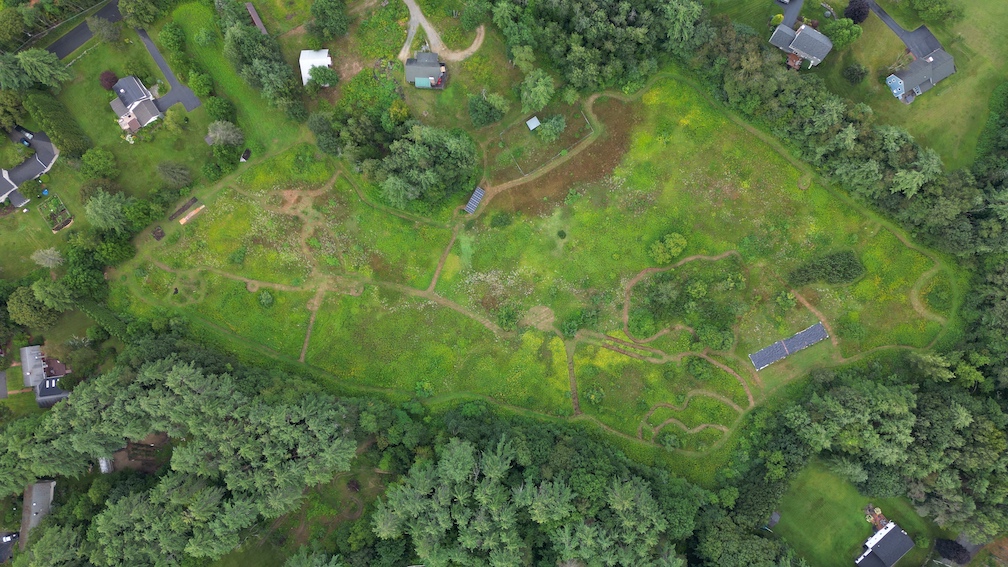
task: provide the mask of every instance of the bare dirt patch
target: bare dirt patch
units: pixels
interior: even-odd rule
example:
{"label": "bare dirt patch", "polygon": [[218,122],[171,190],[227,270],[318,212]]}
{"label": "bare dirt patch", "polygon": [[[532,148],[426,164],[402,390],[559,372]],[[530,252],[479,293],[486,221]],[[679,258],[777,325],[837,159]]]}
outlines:
{"label": "bare dirt patch", "polygon": [[519,324],[532,326],[541,331],[548,332],[553,331],[555,320],[555,315],[549,307],[542,305],[531,307]]}
{"label": "bare dirt patch", "polygon": [[581,183],[597,182],[611,174],[629,148],[632,129],[641,121],[632,104],[609,98],[600,98],[594,103],[593,112],[604,127],[604,133],[586,148],[543,176],[498,195],[494,200],[493,207],[502,209],[536,215],[552,209],[565,198],[571,188]]}

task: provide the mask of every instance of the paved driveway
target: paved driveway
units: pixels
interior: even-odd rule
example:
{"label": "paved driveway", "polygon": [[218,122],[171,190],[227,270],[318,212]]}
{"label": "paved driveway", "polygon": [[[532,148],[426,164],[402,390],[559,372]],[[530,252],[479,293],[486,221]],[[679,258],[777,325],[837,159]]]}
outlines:
{"label": "paved driveway", "polygon": [[186,110],[191,112],[202,104],[196,95],[188,87],[180,83],[152,40],[144,29],[136,28],[137,33],[152,57],[166,78],[171,88],[168,94],[155,100],[155,105],[159,111],[164,112],[170,107],[177,103],[182,103]]}
{"label": "paved driveway", "polygon": [[780,0],[775,0],[776,4],[782,9],[784,17],[782,24],[789,27],[793,26],[799,16],[805,0],[792,0],[788,3],[785,3]]}
{"label": "paved driveway", "polygon": [[874,13],[899,37],[914,56],[918,58],[923,57],[942,47],[940,42],[926,26],[922,25],[915,30],[909,31],[903,28],[881,7],[873,0],[869,0],[870,9]]}
{"label": "paved driveway", "polygon": [[[45,49],[54,53],[61,59],[66,57],[81,47],[92,37],[92,33],[84,21],[82,22]],[[121,20],[122,16],[118,8],[118,4],[119,0],[112,0],[99,10],[95,15],[113,22]]]}

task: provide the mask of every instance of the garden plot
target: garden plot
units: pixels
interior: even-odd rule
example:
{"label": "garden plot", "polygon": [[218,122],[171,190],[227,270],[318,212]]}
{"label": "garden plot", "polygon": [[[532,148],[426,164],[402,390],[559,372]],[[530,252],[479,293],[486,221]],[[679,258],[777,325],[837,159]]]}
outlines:
{"label": "garden plot", "polygon": [[554,103],[535,114],[544,122],[555,116],[562,116],[566,127],[555,140],[549,141],[543,138],[542,132],[548,128],[545,124],[531,132],[523,119],[519,120],[502,131],[496,144],[492,142],[489,149],[490,179],[495,184],[515,179],[529,174],[541,168],[557,157],[564,155],[582,140],[592,134],[594,130],[579,106]]}
{"label": "garden plot", "polygon": [[58,195],[53,194],[39,204],[38,210],[54,234],[70,225],[73,221],[73,217],[67,209],[65,205]]}

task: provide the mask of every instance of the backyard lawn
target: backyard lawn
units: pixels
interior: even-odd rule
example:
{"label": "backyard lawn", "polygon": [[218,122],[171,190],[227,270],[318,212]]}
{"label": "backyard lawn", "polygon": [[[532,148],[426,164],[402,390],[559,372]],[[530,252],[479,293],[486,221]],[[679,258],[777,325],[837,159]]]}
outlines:
{"label": "backyard lawn", "polygon": [[[799,474],[779,504],[780,522],[773,530],[815,567],[849,567],[863,550],[863,543],[872,533],[871,524],[865,520],[865,507],[870,503],[880,508],[887,518],[894,521],[916,541],[923,536],[931,543],[937,538],[950,536],[928,519],[919,516],[906,498],[874,498],[860,494],[855,487],[843,478],[833,473],[821,462],[813,462]],[[909,567],[923,564],[931,545],[923,548],[915,547],[897,565]]]}

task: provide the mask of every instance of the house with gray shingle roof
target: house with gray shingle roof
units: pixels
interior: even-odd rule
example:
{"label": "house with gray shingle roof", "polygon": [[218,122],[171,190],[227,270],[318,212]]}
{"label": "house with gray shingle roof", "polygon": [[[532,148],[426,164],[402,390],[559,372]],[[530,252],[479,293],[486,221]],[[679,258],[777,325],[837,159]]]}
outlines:
{"label": "house with gray shingle roof", "polygon": [[769,41],[774,46],[789,54],[789,64],[797,68],[803,59],[809,61],[809,68],[822,62],[831,50],[833,45],[829,38],[817,30],[807,25],[802,25],[796,30],[782,24],[776,28]]}
{"label": "house with gray shingle roof", "polygon": [[947,78],[956,72],[954,58],[940,47],[924,57],[916,59],[907,67],[888,76],[886,82],[894,96],[909,105],[916,97],[931,89],[939,82]]}
{"label": "house with gray shingle roof", "polygon": [[114,86],[113,90],[118,96],[109,103],[118,118],[118,123],[123,130],[127,130],[131,133],[135,133],[140,129],[161,117],[161,113],[156,107],[152,93],[147,89],[139,79],[133,76],[122,77]]}

